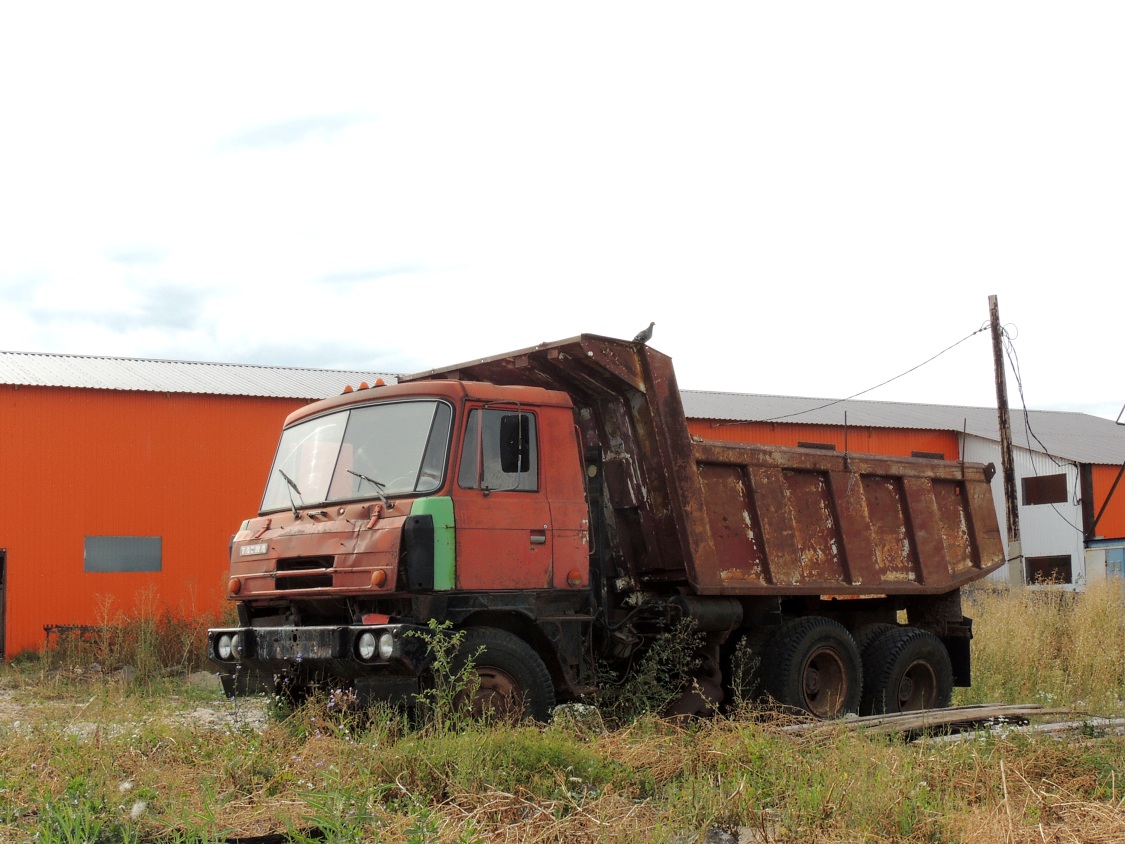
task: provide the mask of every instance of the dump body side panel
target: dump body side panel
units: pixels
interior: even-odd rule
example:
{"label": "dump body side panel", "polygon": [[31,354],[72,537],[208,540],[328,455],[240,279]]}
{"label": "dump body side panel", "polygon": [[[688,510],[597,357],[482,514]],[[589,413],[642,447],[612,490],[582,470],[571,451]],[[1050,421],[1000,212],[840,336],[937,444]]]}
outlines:
{"label": "dump body side panel", "polygon": [[741,444],[696,443],[691,447],[700,478],[707,523],[716,553],[716,568],[696,567],[697,586],[701,594],[766,594],[770,593],[855,595],[944,593],[982,576],[1002,563],[1002,549],[995,511],[984,500],[989,491],[985,468],[979,465],[906,458],[891,458]]}

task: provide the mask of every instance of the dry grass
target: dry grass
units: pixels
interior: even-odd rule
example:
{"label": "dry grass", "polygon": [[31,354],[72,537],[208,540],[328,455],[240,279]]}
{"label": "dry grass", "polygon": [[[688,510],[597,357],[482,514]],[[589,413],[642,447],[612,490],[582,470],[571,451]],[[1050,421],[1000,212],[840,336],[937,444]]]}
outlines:
{"label": "dry grass", "polygon": [[[60,805],[119,826],[106,841],[211,840],[221,835],[247,835],[318,829],[327,841],[594,842],[691,841],[709,828],[756,829],[767,841],[860,842],[1125,841],[1125,815],[1118,787],[1125,741],[1109,738],[1081,744],[1044,739],[986,737],[956,746],[916,745],[836,728],[805,736],[786,732],[772,719],[718,720],[684,727],[649,718],[621,730],[584,732],[571,726],[474,728],[444,735],[418,736],[387,717],[362,729],[313,706],[258,730],[231,725],[222,730],[204,729],[174,716],[199,702],[124,700],[114,709],[111,698],[93,700],[77,685],[68,706],[58,694],[43,721],[28,707],[21,722],[0,725],[0,840],[69,841],[47,824]],[[88,718],[102,724],[95,734],[73,728]],[[145,808],[136,819],[129,818],[139,801]]]}
{"label": "dry grass", "polygon": [[[315,700],[285,718],[257,726],[238,708],[183,686],[161,691],[129,689],[90,677],[29,666],[0,673],[0,841],[207,842],[230,836],[288,832],[294,842],[594,842],[701,841],[708,829],[738,830],[762,842],[902,842],[906,844],[1125,841],[1125,739],[1112,737],[1062,741],[1049,737],[987,736],[953,745],[915,744],[835,727],[804,735],[783,731],[784,719],[748,709],[740,717],[683,725],[645,716],[618,730],[595,718],[567,718],[545,728],[510,725],[416,732],[395,712],[381,710],[365,721],[325,700]],[[1040,691],[1056,705],[1120,712],[1123,668],[1120,591],[1106,586],[1081,596],[974,594],[976,676],[982,700],[1032,701]],[[220,728],[191,714],[203,706],[228,713]]]}
{"label": "dry grass", "polygon": [[1031,589],[1013,594],[981,588],[966,591],[966,613],[974,617],[973,666],[973,688],[959,692],[956,702],[1035,702],[1055,706],[1068,706],[1105,716],[1125,712],[1125,584],[1117,579],[1095,583],[1083,593]]}

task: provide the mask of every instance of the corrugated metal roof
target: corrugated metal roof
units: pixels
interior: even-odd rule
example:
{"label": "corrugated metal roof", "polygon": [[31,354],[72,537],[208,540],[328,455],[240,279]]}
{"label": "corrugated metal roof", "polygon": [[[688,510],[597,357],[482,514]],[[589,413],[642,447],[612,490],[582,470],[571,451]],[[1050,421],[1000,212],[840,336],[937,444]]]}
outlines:
{"label": "corrugated metal roof", "polygon": [[[339,394],[345,384],[371,383],[381,376],[388,384],[397,380],[393,374],[364,371],[303,368],[0,351],[0,384],[138,391],[308,399],[317,399]],[[688,417],[721,421],[772,421],[800,424],[841,425],[848,425],[873,427],[962,431],[996,441],[999,437],[996,410],[988,408],[775,396],[683,390],[683,401]],[[1115,464],[1125,462],[1125,429],[1111,421],[1081,413],[1057,411],[1029,411],[1025,418],[1046,449],[1028,435],[1023,411],[1011,410],[1014,444],[1084,463]]]}
{"label": "corrugated metal roof", "polygon": [[395,376],[384,373],[356,371],[106,357],[44,353],[0,352],[0,384],[138,391],[308,399],[317,399],[339,394],[347,383],[356,386],[362,381],[370,383],[381,377],[388,383],[394,382]]}
{"label": "corrugated metal roof", "polygon": [[[963,431],[985,439],[999,440],[999,427],[996,408],[989,408],[773,396],[683,390],[682,395],[688,417],[724,421],[767,422],[848,426]],[[1082,463],[1117,464],[1125,462],[1125,428],[1110,420],[1076,412],[1023,410],[1011,409],[1012,444]]]}

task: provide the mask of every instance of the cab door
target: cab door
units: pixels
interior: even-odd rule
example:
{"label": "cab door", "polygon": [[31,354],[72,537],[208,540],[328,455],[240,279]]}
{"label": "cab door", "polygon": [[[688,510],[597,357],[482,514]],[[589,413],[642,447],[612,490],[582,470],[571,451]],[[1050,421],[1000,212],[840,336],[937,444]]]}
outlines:
{"label": "cab door", "polygon": [[456,588],[468,590],[515,590],[551,588],[553,568],[553,543],[550,508],[540,480],[538,424],[536,413],[520,406],[491,404],[468,409],[454,493],[454,516],[456,528]]}

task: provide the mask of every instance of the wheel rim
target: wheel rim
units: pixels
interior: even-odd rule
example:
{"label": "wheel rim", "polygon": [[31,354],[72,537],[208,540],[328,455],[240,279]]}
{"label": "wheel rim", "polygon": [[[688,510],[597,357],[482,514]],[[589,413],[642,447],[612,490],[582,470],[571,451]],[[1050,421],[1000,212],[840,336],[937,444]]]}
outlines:
{"label": "wheel rim", "polygon": [[805,708],[819,718],[831,718],[838,714],[849,692],[849,686],[845,664],[840,654],[832,648],[820,648],[812,653],[806,661],[802,673],[802,690]]}
{"label": "wheel rim", "polygon": [[908,711],[932,708],[937,695],[938,681],[934,667],[927,660],[916,660],[909,665],[904,672],[897,688],[898,711]]}
{"label": "wheel rim", "polygon": [[522,715],[525,708],[523,691],[517,681],[508,673],[498,668],[490,666],[477,666],[476,673],[479,683],[470,700],[466,701],[466,691],[457,695],[458,704],[467,704],[472,717],[479,718],[490,716],[503,718]]}

